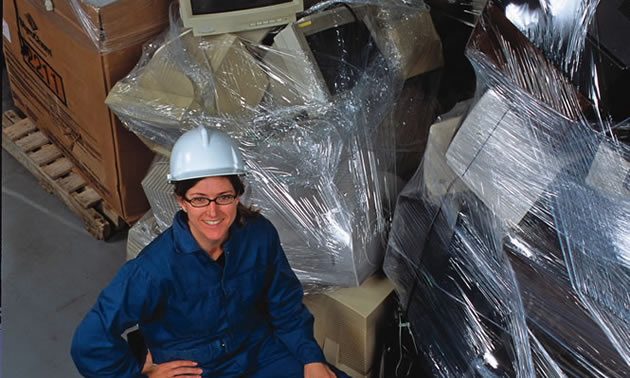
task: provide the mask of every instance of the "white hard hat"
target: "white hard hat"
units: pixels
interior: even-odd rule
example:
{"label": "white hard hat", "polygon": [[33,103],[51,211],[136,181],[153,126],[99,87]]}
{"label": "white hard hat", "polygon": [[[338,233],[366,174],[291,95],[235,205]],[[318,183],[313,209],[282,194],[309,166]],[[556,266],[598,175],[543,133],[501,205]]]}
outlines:
{"label": "white hard hat", "polygon": [[231,175],[242,175],[246,173],[242,157],[238,149],[228,135],[220,131],[212,129],[208,130],[201,126],[183,134],[176,142],[171,152],[170,161],[170,173],[166,176],[169,182],[205,177]]}

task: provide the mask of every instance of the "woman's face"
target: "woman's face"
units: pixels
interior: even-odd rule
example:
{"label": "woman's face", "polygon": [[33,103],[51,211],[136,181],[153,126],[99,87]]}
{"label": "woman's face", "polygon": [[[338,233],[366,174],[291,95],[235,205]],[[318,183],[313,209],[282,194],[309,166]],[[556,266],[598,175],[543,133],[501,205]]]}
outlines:
{"label": "woman's face", "polygon": [[[214,201],[205,207],[194,207],[187,201],[178,196],[178,201],[183,210],[188,214],[188,222],[192,235],[202,247],[207,246],[218,246],[226,240],[227,240],[229,228],[236,218],[237,211],[237,207],[240,196],[237,196],[232,204],[226,205],[217,205]],[[189,200],[200,197],[214,199],[222,195],[236,195],[234,188],[228,178],[224,177],[207,177],[199,181],[185,193],[185,198]]]}

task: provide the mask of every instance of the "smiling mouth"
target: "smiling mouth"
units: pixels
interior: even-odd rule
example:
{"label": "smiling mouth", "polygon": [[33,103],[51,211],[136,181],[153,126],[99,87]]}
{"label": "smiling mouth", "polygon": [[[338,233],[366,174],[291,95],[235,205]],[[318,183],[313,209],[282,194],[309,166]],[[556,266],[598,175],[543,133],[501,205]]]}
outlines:
{"label": "smiling mouth", "polygon": [[206,224],[211,225],[216,225],[220,223],[221,221],[222,220],[219,220],[215,221],[202,221]]}

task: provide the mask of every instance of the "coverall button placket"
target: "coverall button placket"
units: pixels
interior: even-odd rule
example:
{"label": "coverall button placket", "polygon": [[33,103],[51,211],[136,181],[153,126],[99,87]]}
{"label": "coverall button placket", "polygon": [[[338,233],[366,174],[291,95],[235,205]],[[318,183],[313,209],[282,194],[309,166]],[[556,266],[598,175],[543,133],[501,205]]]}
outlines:
{"label": "coverall button placket", "polygon": [[228,249],[224,249],[224,264],[221,279],[221,288],[223,293],[227,298],[233,290],[229,290],[232,288],[226,288],[225,283],[225,278],[227,274],[228,276],[229,270],[228,272],[228,267],[230,251]]}
{"label": "coverall button placket", "polygon": [[224,248],[224,265],[222,270],[220,284],[221,282],[221,287],[223,303],[227,304],[222,307],[224,313],[227,320],[228,320],[228,324],[224,338],[221,338],[220,343],[222,349],[225,354],[228,350],[227,345],[226,338],[229,338],[231,333],[230,329],[231,329],[229,313],[227,310],[229,298],[229,292],[225,286],[225,278],[228,267],[228,259],[230,252],[228,249]]}

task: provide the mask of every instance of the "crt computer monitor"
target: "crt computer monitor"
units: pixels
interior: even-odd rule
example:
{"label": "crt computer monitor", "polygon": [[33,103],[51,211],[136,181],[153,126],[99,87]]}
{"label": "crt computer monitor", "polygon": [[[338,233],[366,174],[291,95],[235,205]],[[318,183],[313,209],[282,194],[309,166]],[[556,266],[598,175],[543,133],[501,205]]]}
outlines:
{"label": "crt computer monitor", "polygon": [[192,29],[195,36],[222,34],[267,28],[290,23],[296,20],[296,14],[303,11],[303,0],[179,0],[180,13],[184,26]]}
{"label": "crt computer monitor", "polygon": [[369,69],[378,61],[386,62],[381,50],[382,42],[378,37],[375,27],[369,15],[368,7],[364,5],[340,6],[304,17],[290,24],[275,36],[273,47],[280,53],[267,55],[266,59],[269,66],[287,76],[286,80],[270,84],[273,97],[294,105],[312,102],[328,102],[336,95],[353,89]]}

